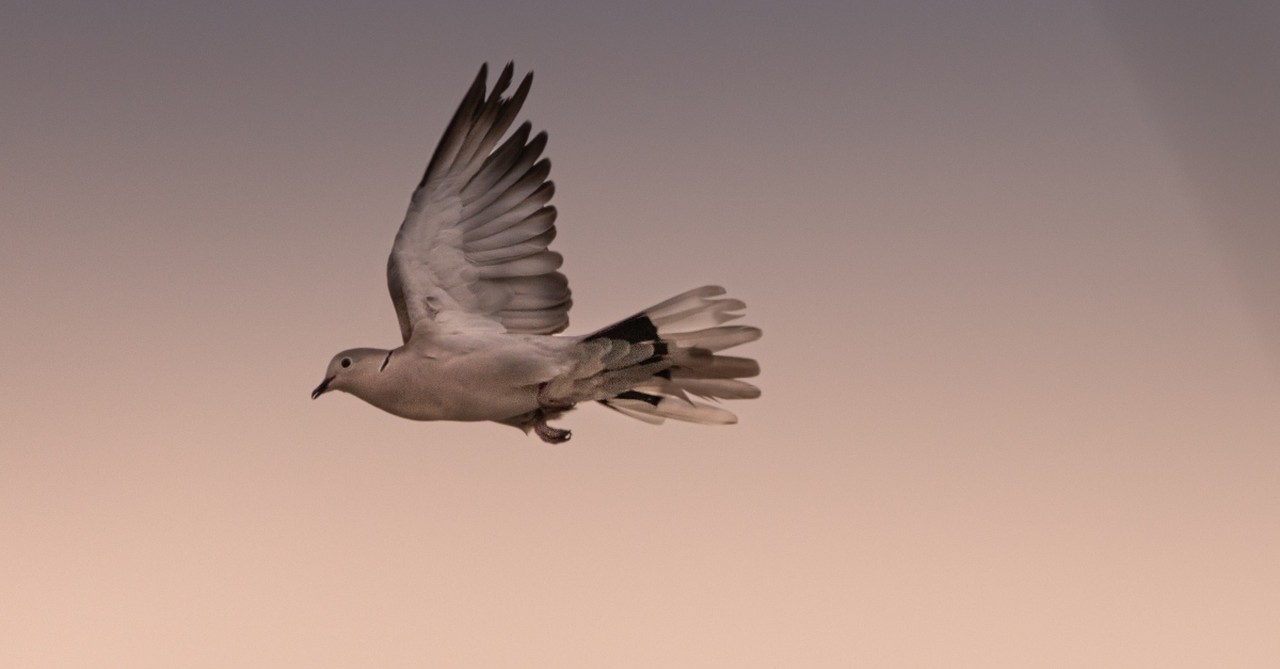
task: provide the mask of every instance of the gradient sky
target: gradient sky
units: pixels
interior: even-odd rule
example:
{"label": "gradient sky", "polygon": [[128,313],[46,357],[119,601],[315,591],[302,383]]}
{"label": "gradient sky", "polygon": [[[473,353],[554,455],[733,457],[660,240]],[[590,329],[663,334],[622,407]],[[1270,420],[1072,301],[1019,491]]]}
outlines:
{"label": "gradient sky", "polygon": [[[630,10],[596,3],[198,3],[7,3],[0,10],[0,303],[5,361],[0,399],[0,665],[17,667],[824,666],[918,667],[1277,666],[1280,658],[1280,239],[1279,12],[1273,3],[982,2],[651,3]],[[766,336],[742,351],[761,359],[763,398],[736,404],[737,427],[646,426],[593,406],[571,414],[572,443],[552,448],[504,426],[404,422],[342,394],[308,399],[332,354],[349,346],[394,346],[399,334],[382,275],[389,244],[431,150],[480,62],[538,72],[523,116],[549,132],[562,251],[576,301],[571,332],[587,332],[696,284],[725,284]]]}

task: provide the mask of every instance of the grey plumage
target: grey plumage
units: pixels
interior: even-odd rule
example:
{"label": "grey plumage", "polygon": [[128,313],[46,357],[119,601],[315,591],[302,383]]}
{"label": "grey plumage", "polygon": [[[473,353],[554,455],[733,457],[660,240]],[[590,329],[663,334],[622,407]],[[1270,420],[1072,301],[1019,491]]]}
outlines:
{"label": "grey plumage", "polygon": [[757,398],[761,391],[743,379],[759,374],[756,361],[718,353],[761,337],[759,328],[724,324],[739,317],[746,304],[724,296],[723,287],[706,286],[683,293],[587,336],[555,336],[567,327],[572,298],[566,277],[558,271],[564,258],[548,247],[557,235],[550,160],[542,156],[548,137],[525,122],[506,135],[530,89],[533,74],[527,74],[510,97],[503,97],[513,81],[513,64],[508,64],[486,92],[487,67],[482,67],[445,130],[410,201],[387,263],[388,288],[400,323],[403,345],[393,350],[350,349],[335,356],[313,398],[330,390],[344,390],[396,415],[419,420],[491,420],[537,432],[545,441],[565,441],[569,433],[546,424],[582,402],[596,401],[629,416],[655,424],[669,418],[708,424],[736,423],[735,414],[705,401]]}

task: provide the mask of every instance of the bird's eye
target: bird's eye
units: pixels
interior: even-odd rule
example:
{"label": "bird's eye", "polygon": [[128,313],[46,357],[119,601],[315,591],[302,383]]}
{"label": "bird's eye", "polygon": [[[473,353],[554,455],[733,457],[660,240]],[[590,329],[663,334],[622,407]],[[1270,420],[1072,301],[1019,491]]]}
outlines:
{"label": "bird's eye", "polygon": [[340,363],[341,367],[345,368],[349,367],[352,363],[351,358],[343,358]]}

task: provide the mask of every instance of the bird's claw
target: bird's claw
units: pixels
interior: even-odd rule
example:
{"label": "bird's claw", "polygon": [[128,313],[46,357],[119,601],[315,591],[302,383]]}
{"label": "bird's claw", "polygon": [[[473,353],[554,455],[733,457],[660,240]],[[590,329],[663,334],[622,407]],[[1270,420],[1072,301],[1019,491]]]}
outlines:
{"label": "bird's claw", "polygon": [[546,421],[546,417],[540,417],[534,425],[534,431],[544,442],[552,444],[559,444],[567,442],[571,437],[571,431],[550,426]]}

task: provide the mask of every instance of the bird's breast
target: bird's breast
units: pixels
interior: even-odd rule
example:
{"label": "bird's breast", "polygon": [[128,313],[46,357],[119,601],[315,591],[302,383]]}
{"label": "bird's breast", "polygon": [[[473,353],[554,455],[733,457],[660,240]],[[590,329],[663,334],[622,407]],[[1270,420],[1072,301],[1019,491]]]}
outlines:
{"label": "bird's breast", "polygon": [[362,399],[385,411],[407,419],[427,421],[439,420],[472,421],[500,420],[533,410],[537,407],[537,387],[510,382],[494,365],[475,356],[460,356],[447,360],[424,358],[405,359],[397,366],[394,358],[379,375],[376,386]]}

